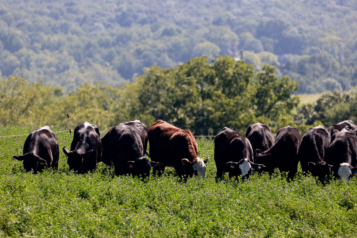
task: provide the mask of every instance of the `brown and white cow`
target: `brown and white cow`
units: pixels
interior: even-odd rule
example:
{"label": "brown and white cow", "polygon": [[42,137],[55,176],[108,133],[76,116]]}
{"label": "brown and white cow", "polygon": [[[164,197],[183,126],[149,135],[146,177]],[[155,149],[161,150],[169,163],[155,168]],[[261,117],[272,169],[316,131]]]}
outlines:
{"label": "brown and white cow", "polygon": [[158,166],[154,167],[154,174],[158,173],[162,174],[166,166],[174,167],[179,177],[183,177],[192,176],[198,172],[205,179],[206,164],[209,159],[208,158],[204,160],[198,157],[198,148],[196,140],[190,131],[181,129],[170,124],[162,120],[158,120],[149,128],[149,136],[150,156],[153,161],[159,162]]}
{"label": "brown and white cow", "polygon": [[252,169],[256,170],[260,170],[266,166],[254,163],[254,155],[252,147],[250,141],[238,132],[235,131],[229,128],[225,127],[221,132],[216,135],[215,140],[215,149],[214,153],[216,166],[217,170],[217,178],[223,178],[225,172],[229,172],[229,177],[238,177],[238,175],[242,175],[242,179],[246,178],[249,179]]}
{"label": "brown and white cow", "polygon": [[57,170],[59,161],[59,146],[57,137],[48,125],[42,128],[36,129],[29,134],[25,142],[22,156],[13,156],[14,158],[23,162],[24,167],[27,172],[32,171],[35,173],[40,172],[46,167],[51,167]]}
{"label": "brown and white cow", "polygon": [[100,133],[98,127],[87,122],[76,127],[74,131],[74,135],[73,140],[71,144],[71,151],[69,151],[65,145],[63,148],[63,152],[67,155],[68,159],[67,162],[70,168],[80,173],[85,173],[92,170],[96,169],[97,164],[100,160],[102,155],[102,143],[100,137]]}

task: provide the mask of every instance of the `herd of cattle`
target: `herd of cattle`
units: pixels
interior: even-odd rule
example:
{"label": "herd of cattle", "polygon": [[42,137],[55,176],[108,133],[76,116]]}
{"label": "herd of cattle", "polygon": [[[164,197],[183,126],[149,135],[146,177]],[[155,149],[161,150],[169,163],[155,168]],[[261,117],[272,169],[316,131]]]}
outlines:
{"label": "herd of cattle", "polygon": [[[249,179],[252,170],[261,171],[266,171],[272,174],[275,168],[288,173],[288,178],[293,178],[297,172],[299,161],[304,174],[309,173],[317,177],[323,182],[332,175],[337,178],[350,179],[357,170],[357,127],[350,119],[327,128],[320,126],[309,128],[302,137],[297,129],[289,126],[279,129],[275,139],[269,127],[260,123],[256,123],[249,126],[245,136],[231,129],[226,127],[216,135],[215,140],[214,157],[216,165],[218,178],[222,178],[227,171],[230,177],[242,176],[242,179]],[[114,166],[116,175],[132,174],[134,176],[149,176],[151,168],[153,168],[153,174],[160,176],[164,171],[166,166],[173,167],[181,178],[200,174],[204,179],[209,158],[203,159],[198,157],[198,148],[196,140],[190,131],[181,129],[161,120],[156,121],[149,129],[137,119],[112,127],[101,139],[98,127],[87,122],[76,128],[70,150],[64,146],[63,151],[68,158],[67,162],[70,168],[82,174],[96,169],[97,163],[102,162],[109,166]],[[30,133],[24,144],[23,155],[13,157],[22,161],[26,171],[40,172],[48,166],[58,170],[59,156],[59,146],[57,137],[49,127],[45,126]],[[146,151],[149,140],[149,152]],[[150,156],[151,162],[145,155]]]}

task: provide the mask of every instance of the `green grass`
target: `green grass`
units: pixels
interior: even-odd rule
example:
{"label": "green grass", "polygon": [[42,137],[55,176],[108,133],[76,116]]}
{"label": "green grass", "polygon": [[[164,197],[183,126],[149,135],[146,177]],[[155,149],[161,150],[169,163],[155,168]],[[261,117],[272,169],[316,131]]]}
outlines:
{"label": "green grass", "polygon": [[[249,182],[236,182],[227,180],[215,183],[215,167],[213,159],[213,141],[204,139],[198,140],[200,156],[212,158],[208,164],[206,179],[193,178],[184,183],[179,182],[172,169],[168,170],[162,178],[150,178],[147,183],[131,177],[116,177],[102,163],[94,174],[78,175],[69,172],[64,155],[61,151],[59,172],[47,171],[41,174],[35,175],[23,171],[21,162],[12,159],[12,155],[21,153],[26,135],[20,137],[0,138],[0,236],[23,237],[184,237],[339,237],[357,237],[357,187],[355,178],[347,185],[337,180],[326,186],[318,186],[312,177],[303,178],[300,174],[294,182],[289,183],[278,174],[271,179],[267,176],[258,177],[255,173]],[[32,128],[0,128],[0,136],[16,134],[28,134]],[[60,146],[70,146],[71,138],[68,133],[58,134]]]}

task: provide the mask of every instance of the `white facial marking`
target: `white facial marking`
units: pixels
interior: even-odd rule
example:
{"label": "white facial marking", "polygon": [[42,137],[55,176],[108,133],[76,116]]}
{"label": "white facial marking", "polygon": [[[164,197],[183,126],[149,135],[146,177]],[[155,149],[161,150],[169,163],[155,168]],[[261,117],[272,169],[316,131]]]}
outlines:
{"label": "white facial marking", "polygon": [[318,129],[321,128],[325,128],[321,125],[314,127],[314,128]]}
{"label": "white facial marking", "polygon": [[343,179],[348,180],[350,176],[352,173],[350,167],[348,163],[341,163],[339,168],[338,170],[338,174],[342,180]]}
{"label": "white facial marking", "polygon": [[199,172],[199,174],[203,177],[201,178],[205,178],[206,165],[205,164],[203,160],[204,159],[202,159],[198,157],[196,161],[193,165],[193,168],[194,170]]}
{"label": "white facial marking", "polygon": [[85,122],[84,125],[85,129],[86,128],[89,126],[90,126],[92,125],[88,122]]}
{"label": "white facial marking", "polygon": [[45,126],[38,129],[39,130],[47,130],[51,131],[50,127],[49,126]]}
{"label": "white facial marking", "polygon": [[239,167],[242,173],[242,177],[243,176],[247,175],[249,171],[251,168],[251,167],[250,163],[249,163],[247,158],[245,158],[243,163],[239,164]]}
{"label": "white facial marking", "polygon": [[140,122],[140,120],[136,119],[135,118],[134,122]]}

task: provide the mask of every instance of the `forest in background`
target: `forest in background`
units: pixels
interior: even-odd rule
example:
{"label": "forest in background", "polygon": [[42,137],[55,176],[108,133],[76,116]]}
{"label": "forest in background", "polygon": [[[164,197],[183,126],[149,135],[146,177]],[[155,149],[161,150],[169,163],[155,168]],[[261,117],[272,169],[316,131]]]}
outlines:
{"label": "forest in background", "polygon": [[214,135],[227,126],[243,133],[250,124],[260,122],[270,126],[275,133],[280,128],[288,125],[298,128],[303,135],[310,126],[323,125],[327,127],[346,119],[357,121],[357,98],[356,88],[346,92],[335,91],[322,94],[316,102],[300,104],[299,95],[294,95],[298,90],[299,86],[298,81],[293,81],[285,75],[280,80],[275,74],[275,67],[266,65],[262,71],[256,71],[253,66],[228,56],[222,56],[209,60],[207,56],[193,58],[184,64],[165,69],[157,66],[152,66],[132,82],[117,87],[107,86],[103,82],[99,82],[95,85],[89,84],[83,84],[67,94],[62,86],[47,86],[42,82],[30,83],[24,79],[12,76],[7,79],[0,80],[0,126],[20,125],[38,128],[47,125],[59,129],[68,128],[67,114],[71,115],[69,121],[72,129],[86,121],[98,125],[102,132],[123,122],[139,119],[149,127],[158,119],[162,119],[179,127],[190,130],[196,135]]}
{"label": "forest in background", "polygon": [[121,85],[126,81],[142,75],[143,71],[154,65],[164,68],[174,67],[198,56],[207,55],[212,59],[219,55],[226,55],[240,59],[242,51],[244,60],[258,71],[262,70],[265,64],[275,66],[275,73],[279,79],[286,75],[299,82],[300,87],[295,93],[318,93],[330,90],[346,91],[357,85],[357,2],[353,0],[326,0],[317,2],[312,0],[246,0],[231,1],[227,0],[151,1],[146,0],[128,1],[100,0],[92,1],[78,0],[74,1],[34,0],[15,0],[0,2],[0,66],[1,76],[5,79],[12,75],[24,78],[31,83],[42,81],[44,85],[61,86],[66,93],[74,90],[86,83],[94,85],[100,81],[115,87]]}

